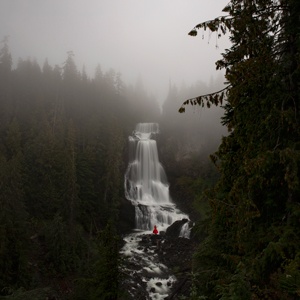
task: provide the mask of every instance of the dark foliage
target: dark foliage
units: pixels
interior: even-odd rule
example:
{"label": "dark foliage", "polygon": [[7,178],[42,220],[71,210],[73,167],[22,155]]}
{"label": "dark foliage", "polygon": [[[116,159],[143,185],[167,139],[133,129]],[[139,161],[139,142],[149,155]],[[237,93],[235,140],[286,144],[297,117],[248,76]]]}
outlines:
{"label": "dark foliage", "polygon": [[[225,100],[223,124],[227,126],[230,134],[222,139],[219,149],[211,158],[223,175],[214,188],[205,193],[210,200],[211,214],[210,234],[195,256],[198,264],[199,280],[202,290],[209,299],[299,299],[300,281],[299,200],[300,196],[299,183],[300,149],[299,113],[300,77],[299,69],[300,43],[299,31],[300,27],[300,2],[295,0],[276,0],[240,1],[230,1],[224,10],[229,16],[198,24],[189,35],[195,36],[199,28],[209,29],[217,33],[229,31],[232,47],[225,52],[222,59],[216,63],[218,69],[225,68],[228,87],[224,91],[187,100],[184,104],[218,104]],[[183,106],[179,112],[185,111]]]}
{"label": "dark foliage", "polygon": [[120,239],[117,235],[111,221],[109,221],[105,229],[98,233],[98,236],[95,242],[96,243],[97,251],[93,262],[85,277],[78,280],[79,286],[75,299],[81,299],[94,300],[98,299],[109,300],[116,300],[121,298],[119,297],[125,293],[120,290],[120,281],[123,276],[122,270],[124,267],[125,261],[119,251],[121,243]]}
{"label": "dark foliage", "polygon": [[[1,41],[0,58],[0,235],[0,295],[14,299],[33,297],[37,299],[48,292],[42,288],[50,285],[62,294],[70,294],[73,289],[73,279],[77,277],[89,267],[97,248],[94,241],[97,232],[105,227],[110,218],[115,226],[120,218],[119,206],[124,199],[123,181],[126,138],[141,115],[151,120],[158,119],[159,109],[157,103],[143,89],[140,80],[135,88],[128,87],[122,82],[121,75],[112,69],[102,74],[101,67],[97,66],[94,78],[90,79],[84,71],[79,72],[76,66],[74,52],[68,52],[66,61],[61,66],[52,67],[46,59],[42,70],[36,61],[19,59],[17,67],[12,70],[12,61],[8,45],[8,36]],[[32,287],[37,288],[36,292],[26,293]],[[151,104],[143,105],[151,99]]]}

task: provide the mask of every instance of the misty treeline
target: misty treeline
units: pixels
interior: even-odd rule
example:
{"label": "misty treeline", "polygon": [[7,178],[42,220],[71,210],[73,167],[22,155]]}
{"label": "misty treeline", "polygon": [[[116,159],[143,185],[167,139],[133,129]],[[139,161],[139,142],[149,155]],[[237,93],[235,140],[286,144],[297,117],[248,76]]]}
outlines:
{"label": "misty treeline", "polygon": [[178,86],[170,83],[167,96],[162,106],[162,115],[160,123],[161,133],[158,137],[158,149],[161,160],[166,170],[168,179],[170,183],[170,193],[172,198],[181,209],[189,214],[190,218],[194,220],[203,220],[207,218],[206,214],[209,210],[209,205],[207,199],[203,194],[206,189],[211,188],[216,184],[220,176],[219,172],[211,163],[208,156],[216,151],[221,141],[222,136],[227,135],[227,131],[226,127],[221,125],[221,118],[224,114],[224,110],[219,107],[214,107],[210,109],[202,108],[194,106],[187,109],[185,114],[178,114],[178,109],[182,104],[183,100],[193,97],[199,94],[199,90],[203,94],[224,88],[224,77],[221,73],[217,78],[210,78],[208,85],[200,80],[189,86],[184,83]]}
{"label": "misty treeline", "polygon": [[229,129],[229,135],[224,136],[217,152],[210,157],[222,175],[216,186],[204,193],[209,199],[211,211],[209,221],[202,222],[202,228],[207,230],[208,236],[204,239],[195,255],[194,266],[194,276],[191,299],[226,299],[251,300],[260,299],[285,300],[300,299],[300,185],[299,178],[300,156],[300,128],[299,124],[300,92],[300,18],[300,0],[232,0],[223,10],[227,15],[198,24],[189,34],[195,36],[198,31],[208,29],[217,35],[229,32],[232,46],[222,54],[222,59],[216,62],[217,69],[225,69],[227,84],[225,90],[208,95],[202,95],[186,100],[179,111],[184,113],[185,105],[208,106],[223,103],[225,111],[222,123]]}
{"label": "misty treeline", "polygon": [[[120,272],[115,272],[123,262],[118,253],[120,245],[117,235],[121,230],[130,230],[132,226],[121,207],[131,204],[124,198],[124,185],[123,181],[127,160],[127,138],[137,123],[158,121],[161,125],[161,153],[175,180],[183,175],[174,170],[173,163],[180,162],[180,156],[185,157],[186,177],[179,182],[187,180],[191,185],[198,173],[189,176],[188,165],[197,157],[196,152],[205,145],[195,140],[205,132],[197,127],[199,116],[192,121],[190,116],[184,120],[177,113],[181,98],[187,98],[208,88],[202,82],[189,87],[170,85],[168,97],[165,102],[162,113],[155,98],[146,92],[140,76],[135,86],[125,86],[120,74],[111,69],[103,73],[100,65],[96,66],[94,78],[89,78],[84,69],[78,71],[72,51],[67,53],[65,63],[52,67],[46,59],[42,67],[34,60],[20,58],[14,69],[7,38],[3,39],[0,50],[0,239],[0,294],[3,299],[43,299],[47,296],[55,295],[77,299],[96,299],[100,297],[117,298]],[[179,183],[180,189],[186,192],[190,188]],[[191,144],[187,138],[187,134],[191,134]],[[199,165],[204,164],[198,157]],[[211,80],[211,88],[215,83]]]}
{"label": "misty treeline", "polygon": [[[65,292],[70,292],[65,279],[75,274],[89,275],[99,254],[98,240],[92,238],[100,230],[105,229],[109,219],[115,225],[119,219],[119,208],[123,195],[123,182],[125,133],[136,121],[135,115],[140,113],[138,98],[138,90],[134,90],[135,94],[125,98],[125,87],[121,80],[120,74],[110,70],[103,74],[99,65],[96,69],[94,79],[89,79],[84,70],[79,73],[74,61],[72,52],[68,52],[66,60],[61,66],[52,67],[46,60],[42,68],[32,59],[19,59],[16,68],[12,70],[12,62],[6,38],[4,39],[0,52],[0,192],[1,196],[0,227],[1,246],[0,251],[0,294],[21,293],[20,288],[31,289],[50,286],[53,280]],[[148,115],[157,114],[158,105],[147,108]],[[38,291],[42,296],[45,291]]]}

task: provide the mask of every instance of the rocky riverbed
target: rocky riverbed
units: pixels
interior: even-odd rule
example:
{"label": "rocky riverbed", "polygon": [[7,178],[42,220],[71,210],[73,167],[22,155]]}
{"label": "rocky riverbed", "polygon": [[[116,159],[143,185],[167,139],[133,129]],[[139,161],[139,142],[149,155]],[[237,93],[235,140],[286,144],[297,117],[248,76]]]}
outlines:
{"label": "rocky riverbed", "polygon": [[149,299],[178,299],[179,294],[189,296],[190,283],[188,279],[188,274],[192,269],[192,257],[197,244],[194,238],[190,238],[178,237],[183,224],[188,220],[182,220],[174,223],[165,231],[155,235],[150,232],[140,231],[133,232],[125,237],[125,244],[122,251],[128,258],[128,262],[127,269],[123,272],[126,274],[122,284],[122,289],[126,290],[128,294],[128,299],[142,300]]}

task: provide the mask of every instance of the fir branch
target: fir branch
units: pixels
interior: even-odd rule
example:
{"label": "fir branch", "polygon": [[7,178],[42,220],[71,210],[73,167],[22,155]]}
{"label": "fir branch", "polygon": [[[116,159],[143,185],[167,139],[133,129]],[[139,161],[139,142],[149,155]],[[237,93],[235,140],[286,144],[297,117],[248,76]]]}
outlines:
{"label": "fir branch", "polygon": [[[185,110],[183,106],[188,104],[191,103],[192,105],[196,104],[201,105],[202,102],[203,104],[203,100],[202,98],[206,99],[207,103],[210,102],[214,104],[211,98],[215,95],[219,94],[229,89],[233,85],[229,85],[224,88],[216,92],[211,93],[203,95],[198,96],[193,98],[191,98],[183,102],[179,110],[180,113],[185,112]],[[210,97],[210,99],[207,99],[207,97]]]}

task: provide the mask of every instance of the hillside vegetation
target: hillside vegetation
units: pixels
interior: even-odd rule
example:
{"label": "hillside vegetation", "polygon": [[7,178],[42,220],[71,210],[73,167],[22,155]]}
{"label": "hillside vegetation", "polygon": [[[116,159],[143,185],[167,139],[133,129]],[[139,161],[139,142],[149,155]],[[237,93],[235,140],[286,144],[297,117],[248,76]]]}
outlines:
{"label": "hillside vegetation", "polygon": [[187,104],[206,106],[223,104],[225,111],[223,123],[228,129],[229,135],[222,138],[222,142],[217,152],[210,158],[220,171],[222,175],[216,186],[205,193],[210,202],[211,213],[208,237],[204,240],[195,256],[195,269],[199,277],[195,287],[203,294],[200,299],[300,299],[300,193],[299,186],[300,140],[299,113],[300,97],[300,37],[299,33],[300,25],[300,2],[295,0],[273,0],[241,1],[231,1],[223,10],[228,15],[198,24],[189,34],[195,36],[199,28],[208,29],[218,34],[229,32],[232,45],[223,55],[222,59],[216,62],[217,69],[226,69],[227,88],[212,94],[195,97],[185,101],[179,111],[184,112]]}

